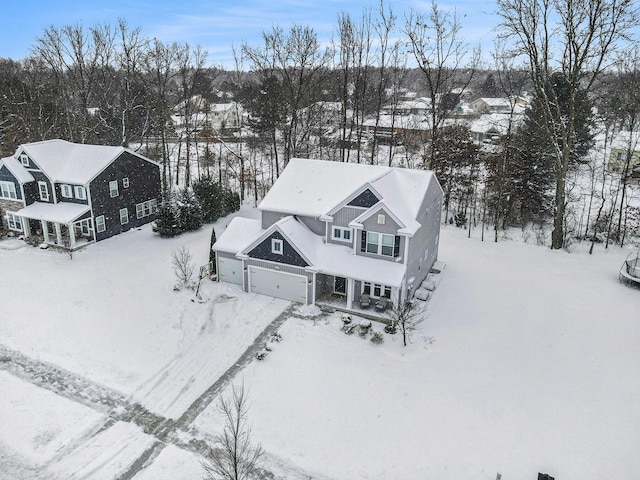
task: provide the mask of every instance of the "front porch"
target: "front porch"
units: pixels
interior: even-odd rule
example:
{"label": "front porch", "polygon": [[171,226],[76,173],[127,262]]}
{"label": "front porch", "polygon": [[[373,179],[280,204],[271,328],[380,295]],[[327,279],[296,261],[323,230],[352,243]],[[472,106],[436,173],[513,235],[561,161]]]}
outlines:
{"label": "front porch", "polygon": [[347,313],[371,320],[383,323],[389,325],[392,323],[389,315],[390,311],[389,309],[383,312],[376,310],[373,306],[366,308],[362,308],[359,302],[353,302],[350,309],[347,305],[346,297],[334,294],[326,294],[316,300],[316,305],[320,308]]}
{"label": "front porch", "polygon": [[89,214],[90,210],[87,205],[69,203],[49,204],[37,202],[15,213],[22,218],[23,231],[25,238],[40,236],[44,244],[70,250],[75,250],[95,241],[93,221]]}

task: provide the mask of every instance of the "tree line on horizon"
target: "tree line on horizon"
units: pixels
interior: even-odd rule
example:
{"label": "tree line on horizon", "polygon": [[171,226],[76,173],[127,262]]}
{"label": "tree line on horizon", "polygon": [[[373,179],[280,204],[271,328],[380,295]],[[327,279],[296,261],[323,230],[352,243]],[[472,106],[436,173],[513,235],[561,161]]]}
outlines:
{"label": "tree line on horizon", "polygon": [[[622,130],[637,131],[640,107],[639,48],[633,31],[638,27],[638,8],[632,0],[604,1],[496,0],[497,15],[501,18],[490,65],[482,64],[479,50],[465,42],[457,12],[443,9],[434,1],[426,11],[406,11],[401,19],[383,0],[375,8],[365,9],[357,20],[346,13],[338,13],[335,40],[323,47],[311,26],[294,25],[287,31],[278,26],[263,32],[261,45],[242,44],[235,55],[235,69],[208,66],[208,52],[195,45],[162,42],[121,20],[114,25],[48,27],[34,42],[30,57],[20,60],[0,59],[0,154],[11,155],[19,144],[58,137],[74,142],[129,146],[161,163],[164,194],[211,177],[221,185],[234,185],[243,200],[249,190],[258,198],[273,183],[290,158],[297,156],[373,164],[395,165],[401,152],[404,166],[434,170],[445,191],[445,219],[469,227],[479,219],[494,226],[496,242],[499,230],[516,225],[553,223],[551,248],[563,248],[572,235],[594,238],[605,229],[620,236],[632,155],[630,150],[615,195],[619,200],[617,230],[612,227],[615,208],[602,212],[606,200],[594,189],[589,205],[598,218],[579,229],[569,224],[571,192],[566,182],[575,168],[588,163],[587,154],[593,147],[596,125],[610,135]],[[491,149],[479,149],[465,125],[449,122],[454,108],[468,90],[487,96],[515,98],[529,93],[531,101],[522,122],[515,122],[514,101],[507,131]],[[211,104],[235,100],[249,115],[239,131],[201,129],[191,119],[200,107],[189,100],[198,96]],[[384,123],[393,129],[401,119],[392,113],[408,89],[428,99],[424,130],[389,139],[377,134]],[[178,133],[170,117],[178,112],[184,122]]]}

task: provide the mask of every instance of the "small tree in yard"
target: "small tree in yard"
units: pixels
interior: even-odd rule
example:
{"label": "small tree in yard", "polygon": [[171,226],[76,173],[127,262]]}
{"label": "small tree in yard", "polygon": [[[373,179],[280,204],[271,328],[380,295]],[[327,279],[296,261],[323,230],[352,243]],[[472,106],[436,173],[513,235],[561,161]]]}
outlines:
{"label": "small tree in yard", "polygon": [[195,271],[195,267],[192,261],[192,257],[188,249],[183,246],[173,252],[172,259],[172,264],[174,267],[174,271],[178,281],[178,288],[188,287],[191,283]]}
{"label": "small tree in yard", "polygon": [[404,346],[407,346],[407,339],[418,327],[424,320],[424,319],[415,308],[415,304],[410,301],[405,301],[404,303],[400,303],[392,308],[389,314],[393,326],[402,334]]}
{"label": "small tree in yard", "polygon": [[232,397],[228,399],[221,398],[218,408],[225,421],[223,434],[217,437],[215,442],[202,462],[205,474],[204,478],[211,480],[246,480],[256,476],[259,470],[259,464],[263,451],[260,444],[254,445],[251,440],[251,428],[248,424],[247,414],[248,410],[248,397],[243,385],[238,389],[232,386]]}

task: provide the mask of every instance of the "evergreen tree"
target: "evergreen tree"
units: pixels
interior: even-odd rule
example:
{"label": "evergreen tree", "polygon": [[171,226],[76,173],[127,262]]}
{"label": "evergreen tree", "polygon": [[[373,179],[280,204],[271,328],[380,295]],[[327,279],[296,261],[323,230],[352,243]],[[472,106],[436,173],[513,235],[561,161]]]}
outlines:
{"label": "evergreen tree", "polygon": [[169,238],[178,235],[180,232],[176,209],[170,199],[165,199],[159,206],[155,223],[154,231],[164,238]]}
{"label": "evergreen tree", "polygon": [[202,226],[203,220],[202,210],[198,200],[193,192],[188,188],[183,188],[178,194],[176,198],[176,206],[178,222],[181,231],[190,231],[199,229]]}

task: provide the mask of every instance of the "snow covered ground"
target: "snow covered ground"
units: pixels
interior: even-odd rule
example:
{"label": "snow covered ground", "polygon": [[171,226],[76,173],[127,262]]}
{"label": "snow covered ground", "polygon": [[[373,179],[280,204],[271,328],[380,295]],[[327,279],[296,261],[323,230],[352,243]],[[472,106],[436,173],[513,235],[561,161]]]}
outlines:
{"label": "snow covered ground", "polygon": [[[254,437],[265,449],[265,466],[279,478],[362,479],[494,479],[499,471],[504,480],[535,478],[539,471],[564,479],[602,478],[635,479],[640,475],[640,461],[635,453],[640,442],[640,349],[640,291],[618,284],[617,271],[628,251],[597,246],[595,255],[560,252],[515,241],[483,242],[450,225],[442,230],[440,260],[447,264],[433,298],[425,306],[426,319],[408,347],[403,348],[399,336],[386,336],[383,346],[340,331],[339,315],[322,315],[313,320],[291,317],[279,330],[283,338],[263,362],[251,362],[233,379],[249,389]],[[13,251],[11,242],[0,242],[0,262],[5,273],[0,281],[0,346],[92,382],[164,418],[176,418],[233,364],[260,331],[288,306],[286,302],[244,293],[231,286],[204,282],[204,303],[191,302],[192,294],[172,291],[171,251],[187,245],[199,266],[207,261],[208,228],[170,240],[160,240],[144,228],[89,247],[70,259],[67,255],[25,247]],[[103,428],[114,408],[75,401],[74,397],[5,372],[0,362],[0,478],[116,478],[156,440],[137,423],[118,419],[107,429]],[[135,479],[199,478],[199,455],[170,443]],[[211,439],[222,426],[213,402],[195,421],[194,430]]]}

